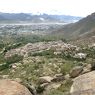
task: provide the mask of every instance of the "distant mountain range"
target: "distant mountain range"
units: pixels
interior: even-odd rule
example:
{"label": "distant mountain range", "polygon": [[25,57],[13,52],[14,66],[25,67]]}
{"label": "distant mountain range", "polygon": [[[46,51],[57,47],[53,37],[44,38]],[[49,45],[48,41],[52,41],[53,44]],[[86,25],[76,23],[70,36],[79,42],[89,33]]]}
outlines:
{"label": "distant mountain range", "polygon": [[0,13],[0,22],[9,22],[7,23],[16,22],[25,22],[40,23],[55,22],[64,23],[62,22],[66,23],[70,23],[75,22],[81,19],[82,17],[71,16],[65,15],[51,15],[45,14],[33,15],[29,13]]}
{"label": "distant mountain range", "polygon": [[57,30],[52,32],[52,34],[58,34],[63,35],[64,38],[69,39],[76,39],[76,41],[79,41],[87,43],[88,42],[94,42],[95,44],[95,13],[91,13],[93,14],[89,15],[86,17],[75,23],[70,24],[66,25],[61,28]]}

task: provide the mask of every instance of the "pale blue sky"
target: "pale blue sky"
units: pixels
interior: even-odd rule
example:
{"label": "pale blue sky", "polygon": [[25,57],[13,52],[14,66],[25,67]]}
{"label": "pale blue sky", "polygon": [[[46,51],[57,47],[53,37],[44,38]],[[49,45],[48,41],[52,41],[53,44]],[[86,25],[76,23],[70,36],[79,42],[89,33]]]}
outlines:
{"label": "pale blue sky", "polygon": [[13,13],[17,12],[15,13],[20,12],[31,13],[35,13],[34,14],[41,12],[40,13],[57,14],[57,13],[60,14],[70,15],[79,16],[86,16],[93,12],[95,12],[95,0],[0,0],[0,12],[15,12]]}

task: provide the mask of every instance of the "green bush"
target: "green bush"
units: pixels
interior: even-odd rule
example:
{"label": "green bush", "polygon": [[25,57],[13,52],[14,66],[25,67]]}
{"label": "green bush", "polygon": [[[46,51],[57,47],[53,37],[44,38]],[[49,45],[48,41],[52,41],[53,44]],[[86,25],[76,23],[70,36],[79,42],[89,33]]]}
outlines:
{"label": "green bush", "polygon": [[66,82],[61,85],[58,89],[60,91],[65,92],[69,92],[72,84],[73,83],[72,80],[68,79],[70,80],[66,80]]}
{"label": "green bush", "polygon": [[5,54],[0,54],[0,64],[4,63],[5,62],[4,55]]}
{"label": "green bush", "polygon": [[63,64],[60,68],[61,68],[61,73],[66,74],[70,72],[70,71],[74,66],[75,65],[71,62],[72,63],[67,63]]}
{"label": "green bush", "polygon": [[6,51],[17,48],[17,47],[21,46],[22,43],[18,42],[20,43],[17,43],[11,44],[5,47],[5,51]]}
{"label": "green bush", "polygon": [[15,54],[14,56],[6,58],[5,60],[4,58],[5,63],[2,63],[0,66],[0,71],[4,69],[5,69],[9,68],[10,64],[12,64],[23,60],[23,56],[22,56]]}
{"label": "green bush", "polygon": [[51,50],[45,50],[45,51],[33,53],[32,56],[42,56],[51,57],[51,58],[55,56],[53,51]]}
{"label": "green bush", "polygon": [[6,58],[6,63],[11,64],[11,63],[15,63],[23,60],[23,56],[16,54],[11,57]]}
{"label": "green bush", "polygon": [[40,86],[39,84],[36,88],[37,93],[39,93],[39,94],[43,92],[45,89],[45,88]]}
{"label": "green bush", "polygon": [[64,95],[64,93],[58,90],[52,90],[46,95]]}

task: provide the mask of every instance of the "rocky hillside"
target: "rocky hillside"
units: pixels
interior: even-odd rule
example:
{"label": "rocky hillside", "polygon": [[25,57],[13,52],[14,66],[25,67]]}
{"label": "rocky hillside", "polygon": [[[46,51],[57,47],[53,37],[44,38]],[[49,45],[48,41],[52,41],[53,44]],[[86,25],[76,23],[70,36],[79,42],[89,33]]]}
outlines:
{"label": "rocky hillside", "polygon": [[[6,82],[2,82],[2,84],[0,83],[0,93],[3,91],[5,93],[2,87],[3,84],[4,85],[8,84],[10,88],[7,89],[7,85],[5,88],[7,92],[8,90],[10,93],[14,93],[15,94],[14,90],[17,86],[15,85],[18,85],[23,84],[20,86],[22,87],[17,94],[20,93],[22,95],[23,87],[22,85],[23,85],[29,89],[29,92],[28,90],[24,92],[30,93],[25,95],[31,95],[30,92],[34,95],[69,95],[76,92],[76,89],[78,89],[78,87],[75,87],[78,82],[73,80],[77,78],[78,77],[83,76],[94,70],[95,70],[95,54],[94,56],[95,49],[95,45],[93,44],[86,47],[79,47],[71,44],[65,43],[61,41],[51,41],[49,42],[45,42],[29,43],[23,46],[20,46],[14,49],[9,49],[3,48],[0,53],[0,82],[1,82],[1,79],[12,79],[9,81],[11,84],[11,80],[13,81],[11,85],[10,85],[4,80]],[[12,91],[12,92],[10,90],[11,87],[14,87]],[[18,82],[21,84],[14,83],[14,81]],[[80,94],[74,94],[77,95],[82,95]],[[89,87],[86,89],[89,89],[90,85]],[[72,90],[73,87],[74,90]]]}
{"label": "rocky hillside", "polygon": [[60,29],[55,32],[56,34],[60,34],[63,35],[64,38],[71,39],[77,39],[78,40],[83,39],[81,42],[84,40],[85,42],[85,40],[89,41],[93,40],[91,41],[95,42],[94,35],[95,37],[95,13],[92,13],[92,14],[86,17],[75,23],[67,25]]}

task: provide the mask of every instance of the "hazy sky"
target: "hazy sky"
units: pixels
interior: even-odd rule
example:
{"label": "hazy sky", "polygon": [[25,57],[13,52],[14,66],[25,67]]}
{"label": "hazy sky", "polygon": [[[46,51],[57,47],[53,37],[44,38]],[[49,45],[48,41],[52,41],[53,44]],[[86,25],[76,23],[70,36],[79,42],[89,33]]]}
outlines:
{"label": "hazy sky", "polygon": [[95,0],[0,0],[0,12],[17,12],[15,13],[19,12],[32,13],[36,14],[34,13],[40,13],[38,12],[44,13],[48,13],[55,14],[59,13],[60,14],[70,15],[79,16],[84,16],[88,15],[93,12],[95,12]]}

